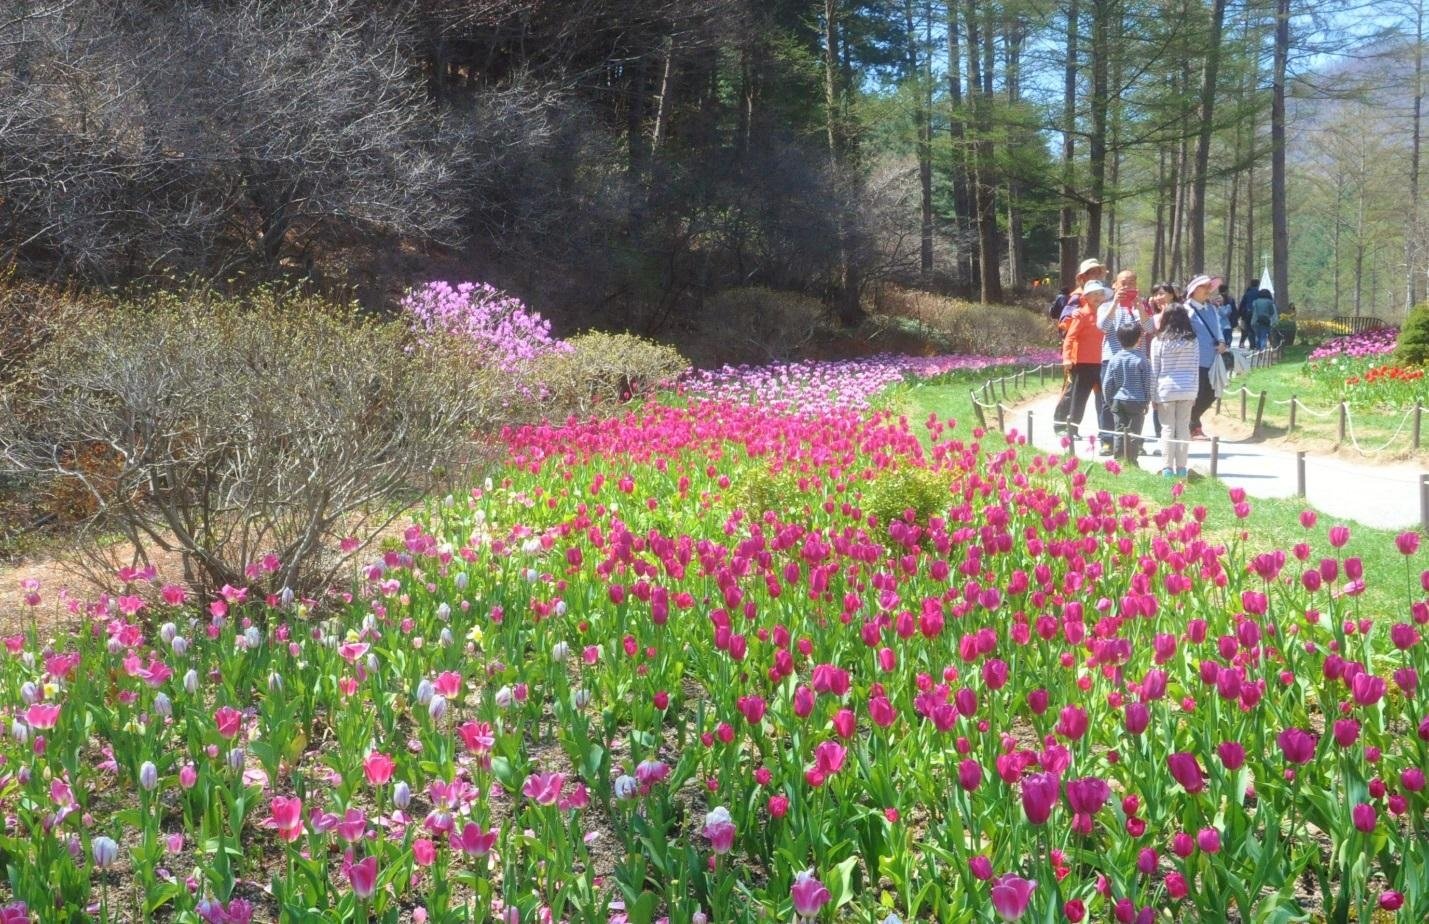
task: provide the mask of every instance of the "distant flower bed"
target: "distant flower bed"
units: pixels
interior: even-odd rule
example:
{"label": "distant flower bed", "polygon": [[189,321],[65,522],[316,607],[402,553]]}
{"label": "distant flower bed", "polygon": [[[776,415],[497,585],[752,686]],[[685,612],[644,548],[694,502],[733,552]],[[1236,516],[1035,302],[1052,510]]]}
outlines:
{"label": "distant flower bed", "polygon": [[931,379],[956,372],[975,372],[1013,365],[1031,365],[1059,362],[1059,355],[1053,350],[1035,350],[1021,356],[950,355],[927,357],[887,354],[852,360],[787,362],[760,366],[731,366],[695,372],[685,380],[684,390],[689,395],[717,400],[778,405],[814,413],[843,409],[860,410],[867,408],[874,397],[888,387],[910,379]]}
{"label": "distant flower bed", "polygon": [[1377,357],[1393,353],[1396,347],[1399,331],[1398,327],[1386,327],[1333,338],[1323,344],[1311,353],[1309,360],[1313,363],[1321,360],[1344,357],[1351,358]]}

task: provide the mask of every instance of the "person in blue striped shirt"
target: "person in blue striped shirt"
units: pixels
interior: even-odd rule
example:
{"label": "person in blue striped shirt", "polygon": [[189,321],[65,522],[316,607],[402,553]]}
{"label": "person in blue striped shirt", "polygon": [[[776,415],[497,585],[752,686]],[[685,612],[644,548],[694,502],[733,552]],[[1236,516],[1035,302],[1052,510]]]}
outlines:
{"label": "person in blue striped shirt", "polygon": [[1141,434],[1153,387],[1150,363],[1137,347],[1145,334],[1145,327],[1134,321],[1128,321],[1117,327],[1115,333],[1119,348],[1105,364],[1102,385],[1104,398],[1111,409],[1116,433],[1114,451],[1117,457],[1131,460],[1141,453]]}

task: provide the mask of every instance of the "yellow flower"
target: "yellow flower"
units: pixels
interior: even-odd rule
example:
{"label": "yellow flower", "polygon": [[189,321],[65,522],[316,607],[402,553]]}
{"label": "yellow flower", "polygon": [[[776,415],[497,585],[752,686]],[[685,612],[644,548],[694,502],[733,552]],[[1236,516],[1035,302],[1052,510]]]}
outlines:
{"label": "yellow flower", "polygon": [[478,646],[482,645],[483,637],[483,630],[479,624],[474,624],[471,629],[467,634],[467,640]]}

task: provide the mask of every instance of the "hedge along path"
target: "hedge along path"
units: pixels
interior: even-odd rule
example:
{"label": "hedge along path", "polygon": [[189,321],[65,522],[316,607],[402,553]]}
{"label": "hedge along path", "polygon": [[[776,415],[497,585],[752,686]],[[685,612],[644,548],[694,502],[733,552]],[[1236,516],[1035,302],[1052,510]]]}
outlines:
{"label": "hedge along path", "polygon": [[[1333,517],[1385,529],[1397,529],[1421,525],[1421,469],[1414,465],[1351,463],[1322,455],[1305,453],[1305,499],[1309,505]],[[1294,498],[1299,486],[1299,454],[1269,449],[1255,443],[1219,441],[1216,477],[1230,487],[1241,487],[1253,498]],[[1065,441],[1053,432],[1053,415],[1059,395],[1050,392],[1006,409],[1002,415],[1005,432],[1027,436],[1031,420],[1030,443],[1047,452],[1067,452]],[[1211,441],[1191,441],[1189,453],[1190,468],[1205,477],[1210,471]],[[1097,462],[1095,437],[1079,439],[1073,450],[1082,458]],[[1142,469],[1155,474],[1163,468],[1163,456],[1141,456],[1137,461]],[[1149,449],[1156,444],[1148,413],[1144,434]],[[996,415],[988,414],[988,426],[997,427]],[[1093,402],[1088,402],[1087,415],[1094,418]],[[1094,433],[1095,420],[1091,428],[1082,427],[1083,434]]]}

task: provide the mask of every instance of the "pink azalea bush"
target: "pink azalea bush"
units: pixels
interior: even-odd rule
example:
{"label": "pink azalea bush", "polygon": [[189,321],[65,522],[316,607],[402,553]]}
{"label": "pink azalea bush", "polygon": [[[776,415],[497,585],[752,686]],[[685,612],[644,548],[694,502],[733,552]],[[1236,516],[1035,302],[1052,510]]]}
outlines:
{"label": "pink azalea bush", "polygon": [[432,281],[406,295],[400,304],[413,330],[419,333],[442,332],[468,340],[483,354],[491,357],[503,371],[514,372],[543,355],[568,349],[563,342],[553,337],[549,321],[529,310],[521,300],[485,283],[462,282],[456,285],[443,281]]}
{"label": "pink azalea bush", "polygon": [[[125,597],[80,601],[31,584],[32,609],[62,608],[82,621],[75,634],[19,633],[0,639],[0,773],[8,921],[108,917],[142,903],[157,916],[199,920],[745,922],[780,920],[1226,921],[1231,916],[1427,919],[1429,701],[1420,679],[1429,667],[1429,578],[1416,533],[1392,543],[1405,568],[1371,574],[1346,527],[1303,516],[1304,535],[1289,549],[1259,539],[1251,503],[1236,490],[1212,510],[1095,488],[1078,461],[951,422],[835,407],[793,413],[745,400],[691,399],[685,404],[506,430],[504,463],[488,482],[443,499],[360,567],[350,588],[317,599],[271,597],[232,585],[201,601],[160,593],[159,575],[129,570]],[[912,474],[945,493],[933,512],[874,515],[871,494]],[[798,502],[766,510],[741,489],[776,477],[794,486]],[[1372,588],[1393,604],[1365,605]]]}

